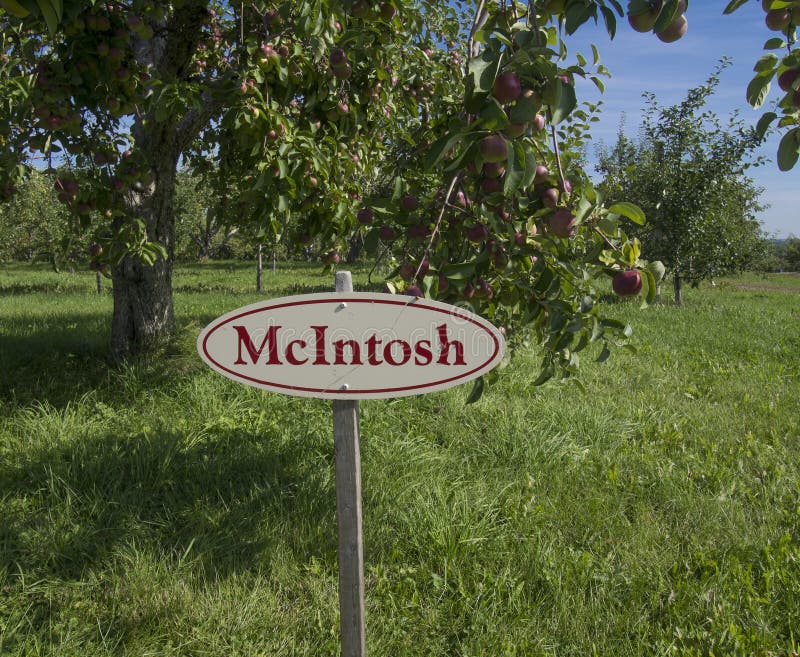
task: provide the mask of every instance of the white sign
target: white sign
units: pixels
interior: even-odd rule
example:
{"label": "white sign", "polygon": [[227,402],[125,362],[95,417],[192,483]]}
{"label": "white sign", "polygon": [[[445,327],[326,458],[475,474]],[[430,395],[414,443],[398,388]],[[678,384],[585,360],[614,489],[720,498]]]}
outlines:
{"label": "white sign", "polygon": [[280,298],[239,308],[215,320],[200,333],[197,343],[199,354],[212,369],[240,383],[290,395],[334,399],[369,399],[408,396],[446,389],[479,377],[499,364],[505,352],[505,339],[498,329],[470,311],[448,304],[405,296],[370,293],[323,293]]}

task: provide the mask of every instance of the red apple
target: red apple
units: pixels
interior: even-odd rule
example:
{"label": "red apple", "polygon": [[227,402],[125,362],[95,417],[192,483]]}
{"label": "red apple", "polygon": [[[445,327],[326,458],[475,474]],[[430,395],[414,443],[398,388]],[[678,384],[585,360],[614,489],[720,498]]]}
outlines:
{"label": "red apple", "polygon": [[423,224],[418,224],[410,227],[407,232],[408,236],[412,239],[418,241],[422,241],[426,239],[430,234],[429,230],[427,226]]}
{"label": "red apple", "polygon": [[368,225],[372,223],[374,219],[374,213],[372,209],[367,207],[360,210],[357,214],[357,220],[360,224],[364,225]]}
{"label": "red apple", "polygon": [[784,92],[788,92],[792,90],[792,86],[800,75],[800,70],[796,69],[788,69],[781,74],[778,78],[778,82],[779,86]]}
{"label": "red apple", "polygon": [[541,199],[544,205],[549,208],[554,208],[557,206],[559,198],[559,192],[557,188],[552,188],[552,187],[544,190],[541,194]]}
{"label": "red apple", "polygon": [[380,7],[380,14],[383,19],[388,21],[392,20],[395,15],[397,11],[395,7],[389,2],[383,2]]}
{"label": "red apple", "polygon": [[539,184],[545,181],[545,180],[549,174],[549,171],[547,167],[543,165],[537,165],[535,172],[534,183]]}
{"label": "red apple", "polygon": [[404,195],[400,201],[400,207],[403,212],[413,212],[418,208],[419,204],[417,197],[412,195]]}
{"label": "red apple", "polygon": [[684,15],[679,15],[663,30],[657,33],[657,37],[663,42],[670,43],[677,41],[685,34],[688,28],[688,21]]}
{"label": "red apple", "polygon": [[407,281],[411,281],[414,277],[415,272],[416,268],[413,264],[409,263],[404,263],[400,268],[399,273],[400,277]]}
{"label": "red apple", "polygon": [[487,178],[482,181],[481,186],[483,192],[487,195],[497,193],[502,191],[503,185],[499,179],[495,178]]}
{"label": "red apple", "polygon": [[621,297],[637,295],[641,291],[642,285],[641,274],[635,270],[629,270],[617,273],[612,280],[612,287],[614,292]]}
{"label": "red apple", "polygon": [[486,137],[480,142],[479,149],[481,156],[485,162],[501,162],[507,160],[508,156],[508,148],[505,139],[500,135],[491,135]]}
{"label": "red apple", "polygon": [[521,86],[518,76],[512,72],[508,72],[502,74],[497,77],[494,83],[492,93],[495,98],[502,104],[510,103],[518,98],[521,92]]}
{"label": "red apple", "polygon": [[467,229],[466,233],[468,238],[471,242],[478,243],[485,240],[488,236],[488,231],[487,227],[483,224],[477,224]]}
{"label": "red apple", "polygon": [[332,68],[336,69],[345,66],[347,63],[347,56],[344,50],[340,48],[335,48],[337,49],[332,50],[329,57],[329,62]]}
{"label": "red apple", "polygon": [[380,238],[385,241],[393,241],[396,237],[396,232],[392,226],[385,225],[380,228],[379,233]]}
{"label": "red apple", "polygon": [[775,9],[767,12],[765,19],[766,24],[772,31],[784,31],[789,25],[791,21],[791,13],[786,9]]}
{"label": "red apple", "polygon": [[537,113],[531,123],[531,125],[534,131],[541,131],[545,126],[545,119],[543,115]]}
{"label": "red apple", "polygon": [[512,138],[516,138],[520,137],[525,134],[527,128],[527,124],[523,123],[511,123],[507,129],[506,127],[505,133],[508,137]]}
{"label": "red apple", "polygon": [[549,218],[549,227],[551,232],[558,237],[565,238],[573,237],[577,233],[577,228],[575,224],[576,218],[570,211],[565,208],[560,208]]}
{"label": "red apple", "polygon": [[505,172],[505,168],[501,166],[497,163],[485,163],[482,169],[482,173],[485,178],[497,178],[502,176]]}

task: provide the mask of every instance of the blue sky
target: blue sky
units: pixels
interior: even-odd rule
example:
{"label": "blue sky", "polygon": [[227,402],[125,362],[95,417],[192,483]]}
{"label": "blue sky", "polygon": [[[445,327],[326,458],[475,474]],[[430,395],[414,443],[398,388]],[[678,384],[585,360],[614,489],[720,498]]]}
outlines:
{"label": "blue sky", "polygon": [[[728,0],[692,0],[687,14],[688,32],[682,39],[672,44],[664,44],[651,33],[636,33],[623,18],[612,43],[603,28],[587,24],[568,40],[571,51],[579,50],[591,61],[590,43],[596,43],[602,60],[613,76],[606,83],[605,93],[600,95],[590,81],[581,87],[579,97],[589,100],[604,99],[604,108],[600,121],[593,126],[592,139],[611,145],[615,141],[621,115],[626,115],[626,132],[634,137],[643,105],[642,91],[654,91],[660,104],[668,105],[681,101],[688,89],[703,82],[723,55],[731,56],[734,62],[723,74],[717,91],[708,106],[722,118],[737,110],[745,121],[754,124],[772,101],[780,96],[776,86],[762,110],[753,110],[745,101],[745,90],[753,74],[753,64],[766,52],[761,49],[767,39],[778,34],[766,29],[760,1],[752,0],[730,16],[721,14]],[[780,172],[775,161],[779,136],[772,136],[761,151],[769,159],[764,166],[750,170],[750,174],[765,191],[761,201],[771,206],[760,216],[766,232],[785,238],[791,233],[800,236],[800,165],[788,172]],[[593,158],[595,149],[590,145],[588,155]]]}

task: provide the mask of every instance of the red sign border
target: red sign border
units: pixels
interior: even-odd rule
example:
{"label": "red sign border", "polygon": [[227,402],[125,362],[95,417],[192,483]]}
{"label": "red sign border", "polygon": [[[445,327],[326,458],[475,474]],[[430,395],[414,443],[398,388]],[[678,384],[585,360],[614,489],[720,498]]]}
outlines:
{"label": "red sign border", "polygon": [[[388,299],[376,299],[377,293],[367,293],[368,297],[360,300],[357,296],[342,296],[332,293],[329,298],[319,298],[287,302],[274,305],[266,304],[231,317],[227,317],[216,325],[212,324],[205,329],[206,333],[202,343],[202,355],[220,371],[228,372],[234,380],[246,380],[257,384],[262,390],[275,388],[308,393],[319,393],[331,396],[335,395],[343,397],[362,394],[384,394],[398,392],[405,392],[438,386],[462,379],[468,381],[470,376],[480,370],[497,357],[501,347],[500,342],[495,334],[487,329],[484,323],[467,314],[461,309],[454,306],[454,312],[436,306],[432,306],[412,297],[404,297],[412,301]],[[479,366],[457,376],[420,385],[399,387],[395,388],[334,390],[321,388],[312,388],[269,382],[241,374],[218,363],[209,353],[206,347],[207,341],[215,331],[231,322],[246,316],[269,310],[304,305],[356,302],[374,304],[399,305],[411,308],[419,308],[457,317],[470,322],[489,334],[494,342],[494,350],[491,356]]]}

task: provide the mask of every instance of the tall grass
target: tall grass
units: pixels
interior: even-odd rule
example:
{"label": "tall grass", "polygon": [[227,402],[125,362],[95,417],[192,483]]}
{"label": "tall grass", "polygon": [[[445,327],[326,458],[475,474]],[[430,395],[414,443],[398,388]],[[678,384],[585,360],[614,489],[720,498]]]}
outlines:
{"label": "tall grass", "polygon": [[[422,397],[360,403],[369,652],[374,655],[789,655],[800,650],[800,278],[725,280],[716,287],[687,291],[684,309],[666,305],[642,311],[633,303],[612,304],[607,311],[635,325],[638,355],[620,352],[602,366],[585,359],[582,378],[586,393],[571,384],[532,388],[537,354],[521,353],[477,405],[464,406],[468,386]],[[213,317],[257,299],[250,265],[226,264],[179,268],[175,280],[180,336],[158,359],[112,368],[105,362],[111,295],[97,295],[89,274],[54,274],[17,265],[0,270],[0,655],[338,655],[337,558],[331,414],[328,402],[273,395],[238,385],[204,368],[193,350],[197,331]],[[265,276],[268,297],[331,287],[317,267],[295,266]],[[365,286],[367,270],[355,271],[356,287]]]}

